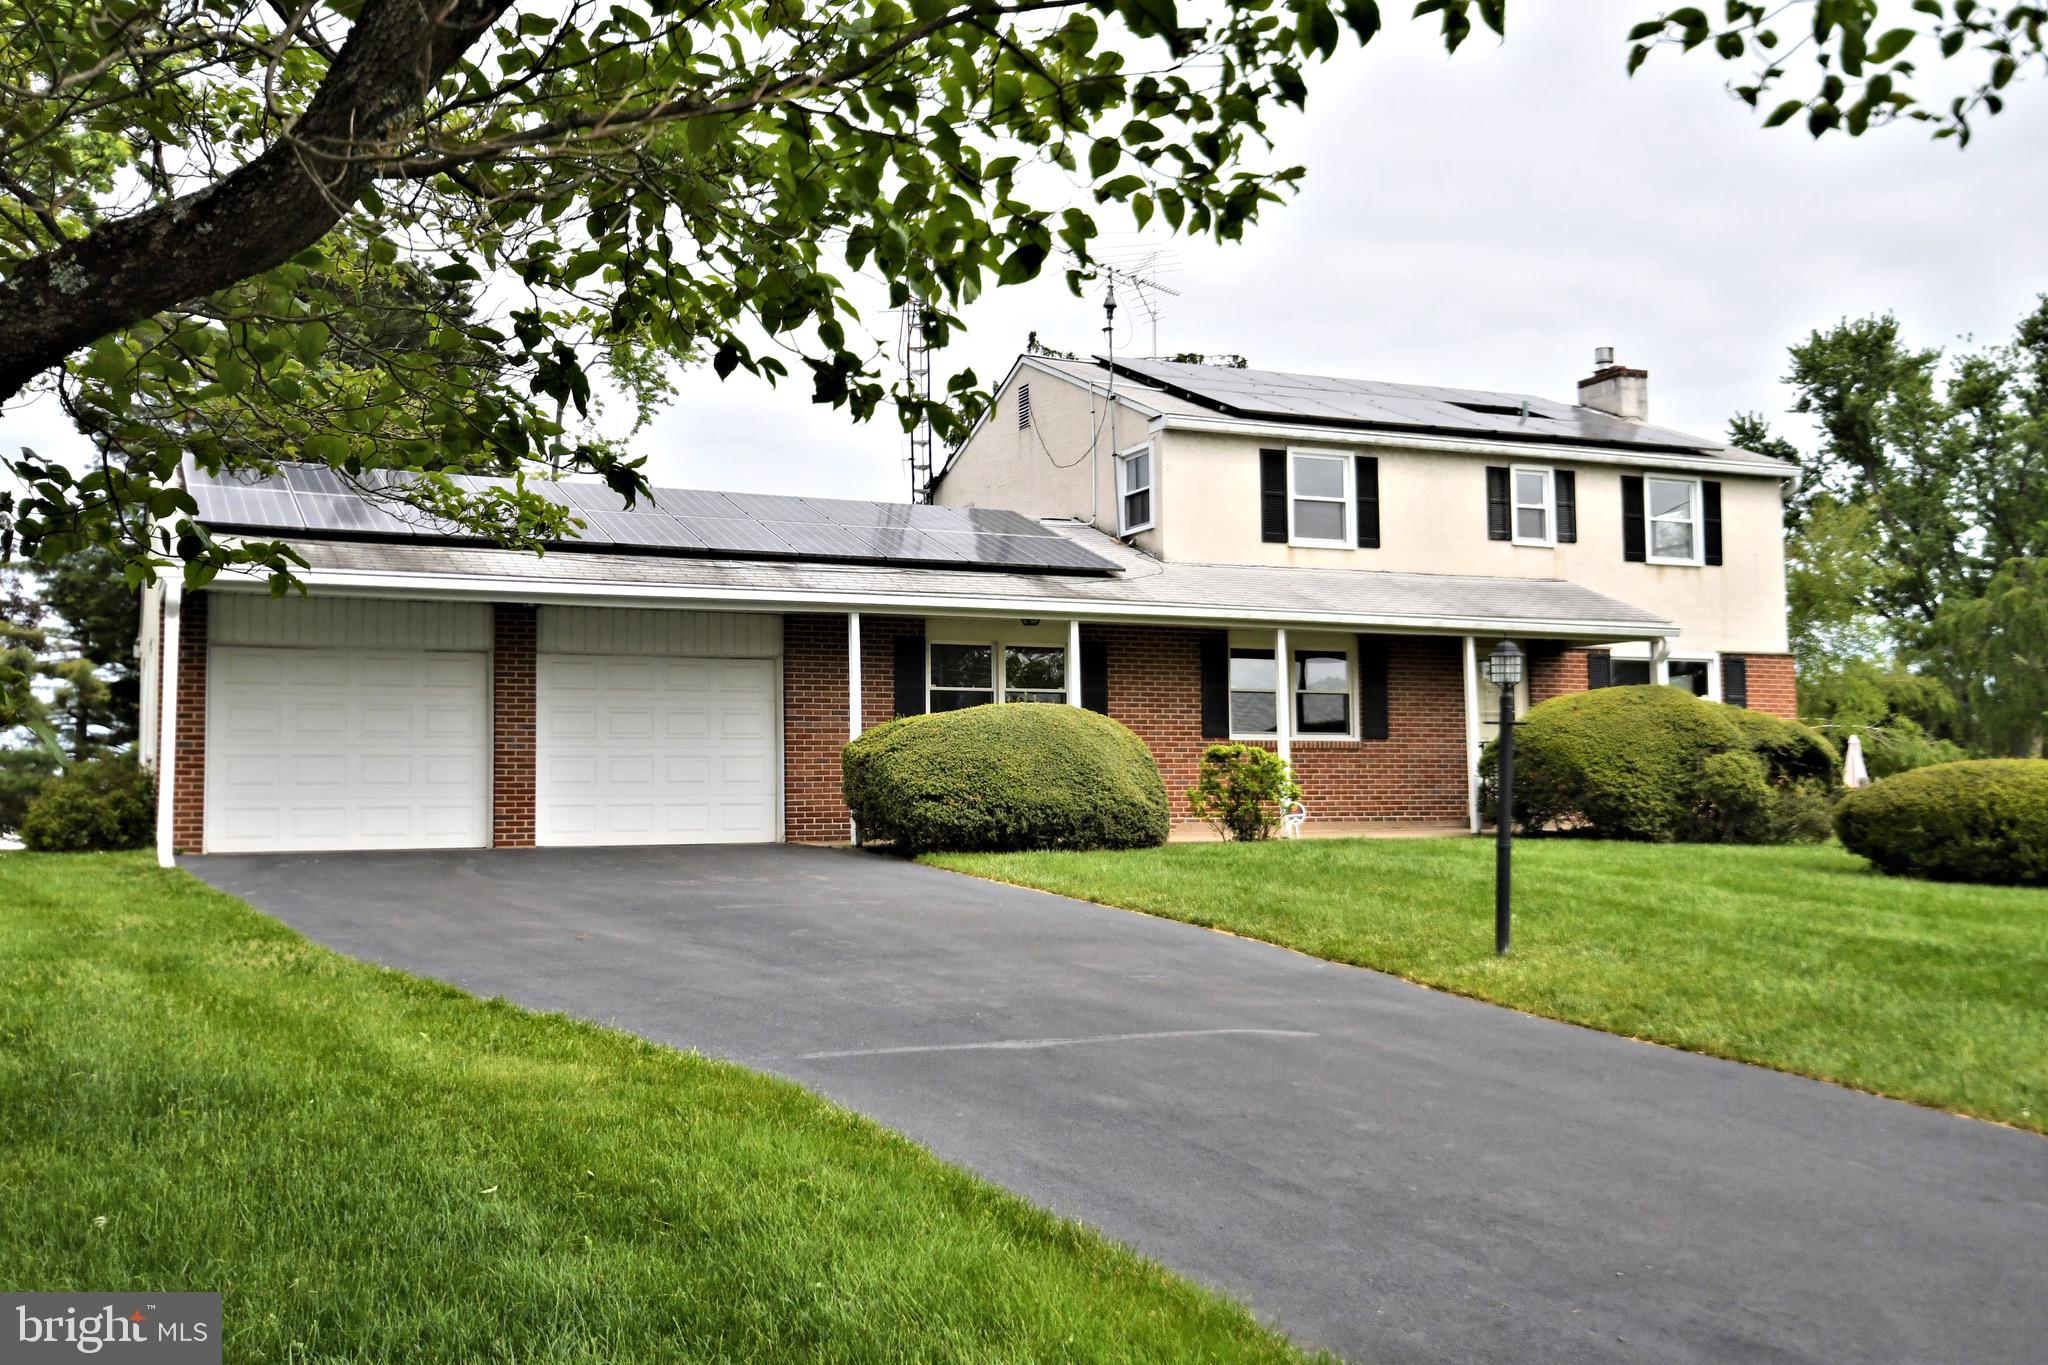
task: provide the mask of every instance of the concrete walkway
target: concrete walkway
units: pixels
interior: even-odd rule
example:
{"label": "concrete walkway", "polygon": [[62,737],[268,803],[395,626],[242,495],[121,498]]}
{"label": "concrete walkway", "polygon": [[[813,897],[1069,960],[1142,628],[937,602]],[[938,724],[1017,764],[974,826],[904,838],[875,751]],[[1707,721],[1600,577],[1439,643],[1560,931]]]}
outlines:
{"label": "concrete walkway", "polygon": [[775,847],[207,857],[187,867],[340,950],[541,1008],[564,1011],[787,1075],[917,1138],[943,1155],[1244,1299],[1299,1340],[1363,1361],[2038,1361],[2048,1340],[2048,1140],[1805,1080],[1544,1021],[1244,940],[849,851]]}

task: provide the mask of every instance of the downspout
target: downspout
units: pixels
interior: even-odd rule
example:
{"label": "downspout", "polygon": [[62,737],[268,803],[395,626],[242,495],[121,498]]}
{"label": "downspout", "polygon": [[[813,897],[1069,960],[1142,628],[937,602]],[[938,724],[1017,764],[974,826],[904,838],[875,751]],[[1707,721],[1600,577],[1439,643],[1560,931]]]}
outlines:
{"label": "downspout", "polygon": [[167,576],[163,581],[162,665],[159,752],[157,767],[157,860],[160,867],[175,867],[174,836],[174,795],[177,776],[177,726],[180,702],[179,691],[182,579]]}

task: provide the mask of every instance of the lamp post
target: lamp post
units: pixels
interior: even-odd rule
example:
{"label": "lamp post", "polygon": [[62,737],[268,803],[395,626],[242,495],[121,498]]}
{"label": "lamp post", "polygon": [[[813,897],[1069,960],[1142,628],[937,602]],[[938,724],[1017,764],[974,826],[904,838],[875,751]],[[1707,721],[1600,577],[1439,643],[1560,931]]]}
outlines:
{"label": "lamp post", "polygon": [[1504,955],[1509,951],[1511,927],[1511,859],[1515,706],[1516,689],[1524,676],[1524,654],[1512,640],[1502,640],[1480,665],[1484,677],[1500,689],[1500,738],[1497,752],[1496,853],[1496,955]]}

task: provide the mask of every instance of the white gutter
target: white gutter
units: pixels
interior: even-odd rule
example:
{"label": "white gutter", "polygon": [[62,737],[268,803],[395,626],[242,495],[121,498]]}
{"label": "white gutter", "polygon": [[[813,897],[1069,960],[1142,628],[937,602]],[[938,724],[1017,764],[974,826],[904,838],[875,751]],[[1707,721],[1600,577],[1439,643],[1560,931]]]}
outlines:
{"label": "white gutter", "polygon": [[[1412,633],[1483,634],[1604,641],[1633,641],[1679,634],[1674,622],[1632,623],[1575,619],[1250,609],[1228,605],[1135,603],[1080,598],[972,596],[851,591],[789,591],[721,586],[538,581],[524,578],[316,569],[299,571],[307,586],[346,596],[406,596],[449,601],[477,600],[698,608],[768,612],[869,611],[877,614],[962,616],[1003,618],[1051,616],[1139,624],[1211,624],[1221,626],[1299,626]],[[222,575],[211,590],[267,591],[266,584]]]}
{"label": "white gutter", "polygon": [[179,666],[181,623],[182,579],[166,576],[164,582],[161,665],[161,739],[156,771],[157,787],[157,860],[160,867],[174,867],[174,799],[178,757],[177,722],[179,711]]}
{"label": "white gutter", "polygon": [[1254,421],[1225,417],[1164,414],[1153,423],[1153,429],[1182,430],[1215,434],[1280,439],[1311,439],[1322,444],[1357,445],[1432,453],[1492,456],[1523,454],[1555,461],[1794,479],[1800,474],[1796,466],[1760,456],[1745,460],[1699,457],[1656,451],[1635,453],[1574,443],[1524,441],[1507,438],[1486,441],[1358,430],[1343,427]]}

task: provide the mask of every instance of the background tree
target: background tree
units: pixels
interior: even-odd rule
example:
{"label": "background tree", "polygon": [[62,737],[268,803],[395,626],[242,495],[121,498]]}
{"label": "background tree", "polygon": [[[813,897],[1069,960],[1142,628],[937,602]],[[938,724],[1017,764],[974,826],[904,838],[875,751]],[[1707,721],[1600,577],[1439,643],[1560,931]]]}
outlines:
{"label": "background tree", "polygon": [[1731,423],[1730,440],[1749,448],[1799,459],[1803,488],[1787,505],[1789,602],[1803,713],[1858,726],[1907,719],[1917,728],[1997,753],[2038,753],[2048,724],[2048,296],[2043,296],[2008,344],[1953,356],[1907,345],[1891,315],[1845,321],[1792,347],[1786,381],[1799,393],[1794,410],[1812,416],[1819,436],[1813,452],[1798,452],[1753,415]]}
{"label": "background tree", "polygon": [[[853,272],[879,275],[894,306],[923,301],[940,346],[982,288],[1032,279],[1057,255],[1078,286],[1104,205],[1146,223],[1233,240],[1300,181],[1300,167],[1257,168],[1269,117],[1306,99],[1306,68],[1381,27],[1375,0],[1221,0],[1186,13],[1172,0],[629,0],[516,5],[510,0],[308,0],[0,0],[0,402],[52,385],[102,451],[93,468],[9,456],[26,493],[1,495],[0,551],[61,556],[93,544],[122,550],[131,587],[160,562],[182,562],[193,584],[232,564],[259,564],[287,587],[293,558],[280,544],[217,545],[189,523],[178,460],[235,471],[287,456],[323,461],[369,492],[522,545],[562,533],[563,513],[519,486],[486,493],[453,475],[579,469],[644,494],[639,468],[588,426],[595,379],[655,402],[666,365],[705,360],[721,375],[803,376],[815,398],[866,418],[892,397],[847,291]],[[1718,32],[1699,9],[1679,9],[1637,28],[1636,64],[1658,43],[1768,64],[1736,93],[1753,101],[1792,78],[1785,55],[1799,50],[1814,134],[1922,116],[1957,136],[2043,57],[2039,6],[1796,0],[1777,10],[1732,3]],[[975,375],[957,373],[934,401],[895,392],[901,419],[957,436],[986,404]],[[1416,7],[1454,51],[1478,26],[1503,31],[1505,0],[1425,0]],[[1969,96],[1942,112],[1912,96],[1922,50],[1970,62]],[[404,308],[407,327],[351,322]],[[477,290],[435,297],[423,283]]]}

